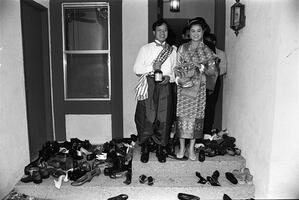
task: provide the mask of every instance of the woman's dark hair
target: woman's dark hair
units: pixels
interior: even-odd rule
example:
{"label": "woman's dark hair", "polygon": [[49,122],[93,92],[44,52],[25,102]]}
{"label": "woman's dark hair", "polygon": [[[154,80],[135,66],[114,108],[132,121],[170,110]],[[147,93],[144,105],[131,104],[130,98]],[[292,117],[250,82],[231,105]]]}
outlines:
{"label": "woman's dark hair", "polygon": [[163,19],[161,19],[157,20],[154,24],[153,22],[152,28],[152,31],[155,31],[156,29],[156,27],[161,26],[163,24],[165,24],[167,27],[168,30],[169,26],[167,22]]}
{"label": "woman's dark hair", "polygon": [[200,17],[195,17],[197,18],[190,19],[188,22],[188,27],[190,30],[191,26],[196,25],[200,25],[202,28],[204,32],[210,33],[210,28],[208,24],[206,22],[204,18]]}

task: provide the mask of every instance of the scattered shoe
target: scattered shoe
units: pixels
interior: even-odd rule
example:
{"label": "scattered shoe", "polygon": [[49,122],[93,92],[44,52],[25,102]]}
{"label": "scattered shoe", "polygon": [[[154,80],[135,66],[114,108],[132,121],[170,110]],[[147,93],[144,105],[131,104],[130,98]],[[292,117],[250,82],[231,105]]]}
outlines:
{"label": "scattered shoe", "polygon": [[245,184],[246,180],[246,174],[243,173],[239,170],[236,169],[232,171],[232,173],[235,177],[237,180],[239,184]]}
{"label": "scattered shoe", "polygon": [[124,194],[120,194],[120,195],[106,199],[109,200],[127,200],[128,199],[128,195]]}
{"label": "scattered shoe", "polygon": [[139,181],[142,185],[143,184],[147,181],[147,176],[145,175],[140,175],[139,177]]}
{"label": "scattered shoe", "polygon": [[183,193],[178,193],[178,199],[181,200],[200,200],[200,197],[194,195]]}
{"label": "scattered shoe", "polygon": [[230,172],[226,172],[225,175],[225,176],[227,179],[228,180],[233,184],[237,184],[238,182],[238,181],[235,176],[231,173]]}
{"label": "scattered shoe", "polygon": [[213,186],[221,186],[219,182],[218,183],[218,179],[220,175],[218,170],[217,170],[213,172],[212,176],[208,176],[207,179],[208,182]]}
{"label": "scattered shoe", "polygon": [[250,172],[249,168],[243,168],[242,167],[241,172],[245,174],[245,181],[246,183],[251,185],[252,183],[253,185],[253,177],[250,173]]}
{"label": "scattered shoe", "polygon": [[42,179],[40,174],[38,170],[34,170],[36,171],[30,171],[30,173],[31,174],[27,175],[20,180],[25,183],[34,182],[35,184],[39,184],[42,183]]}
{"label": "scattered shoe", "polygon": [[199,172],[194,173],[196,174],[196,175],[199,179],[200,180],[196,183],[205,184],[207,183],[207,181],[204,177],[203,178]]}
{"label": "scattered shoe", "polygon": [[152,176],[149,176],[147,180],[148,181],[148,185],[151,186],[154,184],[154,180]]}
{"label": "scattered shoe", "polygon": [[233,200],[226,194],[223,195],[223,200]]}

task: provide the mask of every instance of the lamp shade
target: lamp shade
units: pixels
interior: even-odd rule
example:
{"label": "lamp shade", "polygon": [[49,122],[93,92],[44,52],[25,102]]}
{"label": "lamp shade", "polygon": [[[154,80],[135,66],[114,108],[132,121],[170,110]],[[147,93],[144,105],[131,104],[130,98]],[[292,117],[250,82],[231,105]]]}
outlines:
{"label": "lamp shade", "polygon": [[230,24],[230,28],[234,30],[236,35],[238,35],[240,29],[241,29],[245,27],[245,5],[238,2],[241,0],[236,0],[236,3],[231,6],[231,13]]}
{"label": "lamp shade", "polygon": [[170,11],[173,12],[179,12],[180,10],[180,0],[170,0]]}

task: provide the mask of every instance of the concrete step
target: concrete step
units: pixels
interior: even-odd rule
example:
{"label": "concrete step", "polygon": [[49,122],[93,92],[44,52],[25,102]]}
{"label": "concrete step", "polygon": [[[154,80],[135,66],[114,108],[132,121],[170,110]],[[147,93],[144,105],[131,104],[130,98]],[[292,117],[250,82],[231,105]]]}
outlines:
{"label": "concrete step", "polygon": [[15,187],[15,191],[39,198],[46,199],[73,199],[104,200],[123,193],[128,195],[130,200],[177,200],[177,193],[186,193],[198,196],[202,199],[222,199],[224,194],[228,195],[233,199],[243,199],[254,198],[254,185],[250,185],[246,184],[242,185],[239,184],[235,185],[231,184],[223,175],[220,175],[219,180],[221,186],[212,186],[207,184],[203,185],[197,183],[198,178],[196,176],[190,177],[170,177],[168,178],[154,177],[154,185],[150,186],[146,184],[142,184],[138,182],[138,179],[132,179],[132,183],[126,186],[123,182],[125,178],[112,179],[102,174],[99,176],[94,178],[89,182],[81,186],[72,186],[69,182],[63,183],[60,189],[57,189],[54,185],[54,179],[51,177],[42,181],[44,182],[38,185],[33,183],[25,183],[19,182]]}
{"label": "concrete step", "polygon": [[188,161],[181,161],[173,159],[167,158],[167,162],[163,163],[158,162],[157,158],[155,153],[150,153],[149,162],[145,163],[140,162],[140,148],[135,148],[134,155],[132,163],[132,169],[134,178],[143,174],[150,176],[159,177],[166,177],[164,178],[173,177],[184,177],[186,176],[193,177],[196,171],[198,171],[202,174],[206,176],[212,175],[215,170],[218,170],[222,175],[226,172],[230,172],[235,169],[240,169],[246,166],[246,160],[241,156],[232,156],[228,155],[211,157],[206,157],[205,161],[203,162],[187,160]]}

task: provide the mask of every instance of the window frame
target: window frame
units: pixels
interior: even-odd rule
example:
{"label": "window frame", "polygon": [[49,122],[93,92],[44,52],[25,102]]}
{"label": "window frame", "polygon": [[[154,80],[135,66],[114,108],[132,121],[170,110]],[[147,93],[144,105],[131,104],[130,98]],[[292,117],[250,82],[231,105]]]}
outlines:
{"label": "window frame", "polygon": [[[62,21],[62,43],[63,63],[63,67],[64,97],[64,101],[110,101],[111,99],[111,45],[110,43],[111,39],[110,30],[111,28],[110,23],[111,19],[110,14],[110,7],[109,3],[105,2],[82,2],[78,3],[62,3],[61,5]],[[107,6],[108,16],[107,25],[108,23],[108,49],[106,50],[66,50],[65,47],[65,19],[64,21],[65,12],[64,14],[65,8],[79,8],[90,7],[92,6]],[[67,54],[90,54],[88,55],[95,54],[108,54],[108,84],[109,88],[108,91],[109,93],[107,98],[68,98],[67,95]]]}

